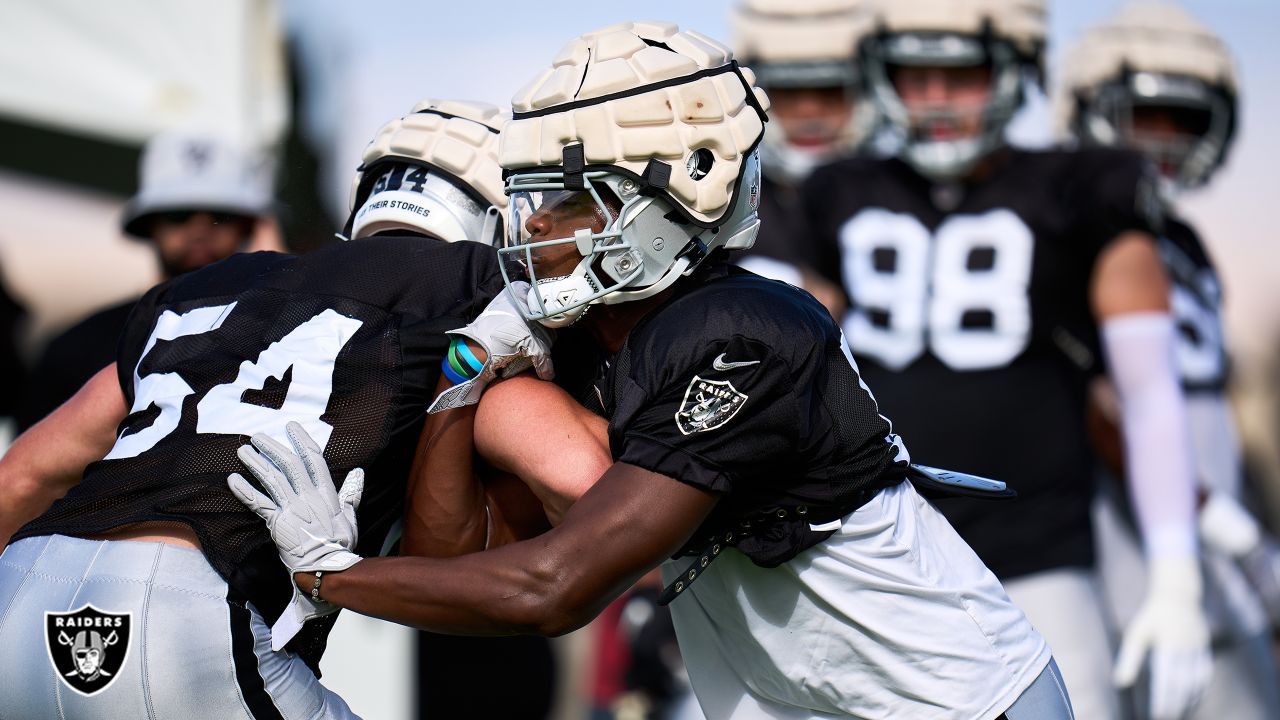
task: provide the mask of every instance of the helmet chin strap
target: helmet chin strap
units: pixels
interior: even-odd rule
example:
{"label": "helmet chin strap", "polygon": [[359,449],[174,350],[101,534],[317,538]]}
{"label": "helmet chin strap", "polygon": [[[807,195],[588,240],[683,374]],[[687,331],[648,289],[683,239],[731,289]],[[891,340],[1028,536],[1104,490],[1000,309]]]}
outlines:
{"label": "helmet chin strap", "polygon": [[654,296],[671,286],[683,275],[690,265],[689,256],[682,256],[675,261],[668,272],[656,282],[646,287],[632,291],[621,290],[607,295],[600,299],[600,303],[608,305],[644,299]]}
{"label": "helmet chin strap", "polygon": [[551,328],[562,328],[574,324],[583,317],[591,303],[582,303],[581,298],[588,297],[596,292],[593,285],[585,276],[586,263],[591,259],[587,256],[567,275],[537,281],[529,290],[528,305],[531,309],[540,308],[545,315],[537,320],[543,326]]}
{"label": "helmet chin strap", "polygon": [[595,293],[592,284],[576,268],[571,274],[541,281],[530,288],[529,303],[530,308],[544,306],[547,316],[539,319],[540,324],[552,328],[561,328],[574,324],[584,316],[588,308],[594,304],[610,305],[650,298],[672,286],[690,268],[690,258],[685,256],[677,259],[666,273],[654,284],[635,290],[618,290],[576,307],[572,307],[580,298]]}

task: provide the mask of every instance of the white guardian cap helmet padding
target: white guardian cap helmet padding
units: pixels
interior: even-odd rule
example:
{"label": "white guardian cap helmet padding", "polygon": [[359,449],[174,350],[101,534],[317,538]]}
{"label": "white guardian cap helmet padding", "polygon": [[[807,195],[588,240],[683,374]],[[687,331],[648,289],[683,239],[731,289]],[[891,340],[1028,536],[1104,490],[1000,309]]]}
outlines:
{"label": "white guardian cap helmet padding", "polygon": [[[876,5],[875,32],[862,42],[861,51],[869,90],[878,108],[901,138],[900,156],[925,176],[942,181],[954,180],[966,174],[981,158],[1002,145],[1005,128],[1023,101],[1023,80],[1030,74],[1039,81],[1042,71],[1046,11],[1044,0],[894,0]],[[981,112],[981,129],[974,138],[934,140],[921,131],[931,122],[956,111],[943,109],[925,114],[909,112],[899,97],[890,75],[892,65],[940,66],[968,66],[986,64],[991,67],[991,94]]]}
{"label": "white guardian cap helmet padding", "polygon": [[[530,317],[552,327],[574,322],[591,303],[614,303],[642,299],[660,292],[718,248],[750,248],[758,230],[759,164],[757,153],[769,103],[750,70],[738,66],[728,48],[703,35],[665,23],[637,22],[616,25],[578,37],[563,48],[547,69],[513,98],[513,120],[503,131],[500,156],[510,197],[503,271],[508,283],[523,278],[531,281]],[[580,230],[571,237],[530,240],[525,223],[537,211],[578,192],[585,193],[608,220],[602,231]],[[572,245],[583,258],[567,276],[539,277],[533,262],[536,249]],[[606,197],[621,204],[611,209]]]}
{"label": "white guardian cap helmet padding", "polygon": [[[1113,17],[1086,31],[1068,52],[1056,104],[1058,131],[1090,145],[1130,146],[1148,153],[1159,164],[1174,167],[1168,190],[1185,190],[1203,185],[1224,160],[1235,132],[1238,87],[1234,62],[1223,41],[1184,10],[1169,2],[1139,2],[1130,4]],[[1132,132],[1134,110],[1143,107],[1165,107],[1199,120],[1199,130],[1162,138],[1137,138]]]}
{"label": "white guardian cap helmet padding", "polygon": [[509,116],[494,106],[479,102],[426,100],[416,106],[411,114],[392,121],[379,130],[366,149],[352,185],[350,214],[344,233],[349,238],[362,238],[384,231],[404,230],[426,234],[451,242],[468,240],[494,244],[501,236],[501,215],[506,206],[498,160],[499,131]]}

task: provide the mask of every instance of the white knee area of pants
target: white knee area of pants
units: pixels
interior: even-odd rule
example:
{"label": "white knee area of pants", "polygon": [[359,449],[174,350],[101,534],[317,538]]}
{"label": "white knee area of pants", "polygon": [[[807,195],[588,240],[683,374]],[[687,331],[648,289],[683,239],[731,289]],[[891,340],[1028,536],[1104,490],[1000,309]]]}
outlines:
{"label": "white knee area of pants", "polygon": [[1093,571],[1080,568],[1061,568],[1003,581],[1006,592],[1048,642],[1063,677],[1077,717],[1101,720],[1116,720],[1120,717],[1118,695],[1111,681],[1113,653],[1101,595]]}

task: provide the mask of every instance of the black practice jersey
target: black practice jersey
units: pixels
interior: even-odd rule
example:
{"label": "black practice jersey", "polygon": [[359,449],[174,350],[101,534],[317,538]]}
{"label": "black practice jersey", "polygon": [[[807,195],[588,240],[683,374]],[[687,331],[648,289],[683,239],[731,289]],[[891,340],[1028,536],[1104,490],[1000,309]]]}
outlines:
{"label": "black practice jersey", "polygon": [[95,312],[49,342],[33,372],[19,420],[19,429],[24,430],[42,419],[71,397],[94,375],[115,360],[116,348],[137,298],[133,297],[127,301]]}
{"label": "black practice jersey", "polygon": [[754,530],[736,546],[761,565],[777,565],[823,537],[809,532],[809,524],[830,521],[856,509],[880,489],[902,481],[908,460],[906,450],[885,419],[842,348],[840,331],[824,308],[809,295],[785,283],[768,280],[729,265],[714,263],[682,282],[673,298],[650,313],[634,328],[598,383],[597,405],[609,419],[609,437],[613,458],[724,496],[684,551],[697,552],[711,537],[751,524]]}
{"label": "black practice jersey", "polygon": [[13,389],[24,386],[25,368],[19,353],[19,332],[26,315],[25,309],[9,295],[7,289],[0,281],[0,372],[11,388],[0,395],[0,416],[14,415],[20,409],[16,401],[21,395]]}
{"label": "black practice jersey", "polygon": [[807,269],[815,266],[816,262],[810,234],[807,229],[803,205],[800,200],[799,188],[793,184],[777,182],[766,173],[762,175],[760,201],[758,212],[761,223],[755,242],[750,249],[742,253],[741,257],[759,256],[785,263],[794,267]]}
{"label": "black practice jersey", "polygon": [[936,186],[899,160],[849,160],[818,170],[805,189],[813,230],[831,257],[823,266],[845,288],[851,307],[843,322],[845,335],[865,378],[920,462],[1001,479],[1020,494],[1017,500],[997,503],[950,497],[937,504],[997,576],[1007,577],[1064,565],[1088,565],[1093,561],[1089,515],[1092,458],[1084,431],[1085,381],[1098,356],[1097,333],[1087,299],[1094,259],[1113,238],[1127,230],[1153,231],[1159,208],[1145,163],[1138,155],[1114,150],[1004,152],[982,180],[959,186]]}
{"label": "black practice jersey", "polygon": [[1177,361],[1184,388],[1188,392],[1221,393],[1225,391],[1228,368],[1222,321],[1222,292],[1216,271],[1195,230],[1179,218],[1166,218],[1160,240],[1160,248],[1167,265],[1171,282],[1171,311],[1178,328]]}
{"label": "black practice jersey", "polygon": [[[229,473],[246,471],[235,453],[254,433],[265,432],[290,447],[283,428],[288,420],[300,422],[321,447],[337,483],[354,467],[365,467],[369,479],[358,511],[359,555],[378,555],[393,523],[402,516],[405,482],[428,404],[433,397],[448,342],[445,332],[470,322],[503,286],[494,250],[476,243],[448,244],[421,237],[381,237],[334,245],[304,256],[263,253],[237,255],[154,288],[137,305],[123,335],[117,359],[122,390],[131,409],[108,456],[87,468],[82,482],[14,537],[49,534],[86,535],[145,521],[173,521],[193,528],[210,563],[238,594],[250,600],[273,623],[289,601],[292,583],[263,522],[232,495],[225,482]],[[299,637],[311,653],[323,647],[311,622]]]}

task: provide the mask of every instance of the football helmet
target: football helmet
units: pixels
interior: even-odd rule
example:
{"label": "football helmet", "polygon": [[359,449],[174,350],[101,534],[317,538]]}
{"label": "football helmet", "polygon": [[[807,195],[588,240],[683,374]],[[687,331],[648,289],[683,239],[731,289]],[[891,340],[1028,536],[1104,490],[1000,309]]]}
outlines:
{"label": "football helmet", "polygon": [[[1085,32],[1069,51],[1056,103],[1058,130],[1086,144],[1133,147],[1152,157],[1164,181],[1163,188],[1168,195],[1203,185],[1225,159],[1235,132],[1238,88],[1234,63],[1222,40],[1179,7],[1169,2],[1139,2],[1126,6],[1118,14]],[[1174,125],[1163,132],[1135,128],[1135,115],[1154,109],[1163,110]]]}
{"label": "football helmet", "polygon": [[[875,5],[875,29],[861,42],[860,51],[869,92],[900,142],[900,156],[926,177],[941,181],[954,180],[966,174],[983,157],[1004,143],[1004,130],[1023,102],[1023,83],[1029,78],[1041,80],[1046,17],[1045,0],[895,0]],[[926,111],[908,111],[894,86],[891,70],[896,66],[957,67],[987,65],[990,69],[990,93],[981,108],[940,107]],[[953,126],[962,124],[963,116],[977,114],[979,131],[972,137],[945,139],[932,138],[930,128],[940,124]]]}
{"label": "football helmet", "polygon": [[343,232],[346,238],[361,238],[392,229],[423,233],[451,242],[466,240],[497,244],[501,237],[502,213],[506,206],[497,154],[501,127],[509,116],[494,106],[479,102],[431,100],[420,101],[410,114],[383,125],[366,148],[352,184],[349,217]]}
{"label": "football helmet", "polygon": [[[615,25],[575,38],[556,55],[553,64],[513,97],[513,118],[502,133],[500,153],[509,199],[506,244],[500,251],[505,281],[529,280],[529,318],[554,328],[576,321],[593,303],[618,303],[650,297],[670,286],[718,248],[740,249],[752,246],[758,229],[759,169],[758,151],[769,103],[750,70],[738,66],[728,48],[701,34],[666,23],[633,22]],[[540,219],[570,203],[598,217],[597,226],[575,228],[552,238],[536,231]],[[571,269],[550,272],[538,266],[552,253],[576,262]]]}
{"label": "football helmet", "polygon": [[731,15],[735,58],[755,71],[759,85],[769,91],[778,88],[841,88],[853,108],[841,134],[831,146],[819,148],[799,147],[788,142],[779,122],[767,126],[761,150],[764,173],[785,182],[795,183],[803,179],[818,165],[840,154],[855,151],[874,129],[876,115],[873,102],[860,102],[860,77],[855,60],[857,47],[862,37],[871,27],[871,15],[867,8],[869,0],[739,0]]}

